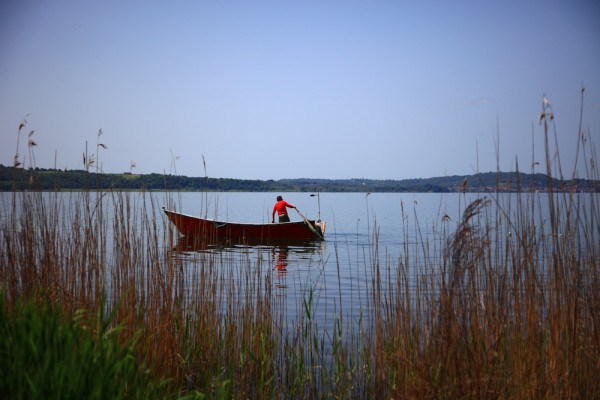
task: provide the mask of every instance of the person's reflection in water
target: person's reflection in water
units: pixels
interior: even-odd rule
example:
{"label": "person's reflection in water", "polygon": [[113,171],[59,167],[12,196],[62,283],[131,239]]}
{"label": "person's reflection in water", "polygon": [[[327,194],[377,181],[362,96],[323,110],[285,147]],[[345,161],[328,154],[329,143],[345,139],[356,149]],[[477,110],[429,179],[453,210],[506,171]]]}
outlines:
{"label": "person's reflection in water", "polygon": [[280,246],[280,247],[272,249],[272,254],[276,281],[275,286],[282,289],[287,287],[285,280],[287,270],[288,262],[288,246]]}

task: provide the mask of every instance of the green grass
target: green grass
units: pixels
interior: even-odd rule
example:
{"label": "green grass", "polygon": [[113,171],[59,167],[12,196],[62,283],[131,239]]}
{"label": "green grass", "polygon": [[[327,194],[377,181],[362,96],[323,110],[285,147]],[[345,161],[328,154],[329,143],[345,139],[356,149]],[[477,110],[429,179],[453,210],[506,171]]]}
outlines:
{"label": "green grass", "polygon": [[145,366],[135,358],[136,337],[120,341],[118,326],[111,327],[110,321],[96,315],[90,315],[82,309],[69,316],[60,308],[43,299],[19,299],[8,311],[4,295],[0,300],[0,392],[3,399],[64,399],[68,398],[109,399],[131,398],[136,399],[158,398],[164,396],[166,382],[156,381]]}

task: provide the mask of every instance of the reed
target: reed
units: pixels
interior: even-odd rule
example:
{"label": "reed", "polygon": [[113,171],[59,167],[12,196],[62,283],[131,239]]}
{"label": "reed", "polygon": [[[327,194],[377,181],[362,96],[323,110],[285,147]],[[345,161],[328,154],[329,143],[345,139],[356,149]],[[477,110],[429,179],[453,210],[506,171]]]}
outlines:
{"label": "reed", "polygon": [[[161,215],[154,195],[91,190],[72,194],[17,192],[3,199],[0,218],[0,280],[2,287],[0,318],[0,393],[7,398],[31,398],[40,393],[65,394],[67,390],[98,391],[98,397],[222,398],[600,398],[600,248],[600,205],[597,193],[575,193],[566,180],[561,191],[531,192],[525,182],[514,182],[520,190],[515,198],[492,192],[472,202],[461,201],[461,221],[450,221],[440,214],[432,241],[420,235],[420,222],[415,218],[416,241],[405,238],[400,259],[393,260],[379,247],[377,222],[369,220],[370,244],[367,248],[343,248],[333,240],[334,255],[343,250],[352,255],[354,282],[365,296],[353,299],[360,315],[351,316],[340,295],[327,293],[333,302],[330,321],[318,320],[323,289],[302,282],[296,289],[306,294],[297,307],[297,320],[289,321],[284,314],[285,304],[274,293],[271,265],[264,258],[241,251],[173,251],[178,235]],[[562,172],[549,139],[553,126],[549,104],[544,100],[542,125],[547,145],[547,173]],[[588,134],[581,133],[579,139],[588,178],[598,180],[596,157]],[[83,375],[73,384],[34,369],[45,360],[57,376]],[[407,213],[402,204],[404,231],[409,232]],[[83,369],[102,378],[92,384]],[[177,202],[167,196],[163,202],[174,206]],[[128,371],[116,379],[111,371]],[[339,279],[339,258],[334,257]]]}
{"label": "reed", "polygon": [[[561,192],[551,189],[546,193],[537,193],[520,186],[516,204],[510,204],[510,197],[498,194],[478,199],[467,205],[454,233],[446,239],[447,245],[441,265],[434,264],[418,282],[415,291],[401,285],[406,280],[406,271],[416,267],[406,258],[387,280],[398,283],[396,290],[387,290],[389,298],[379,303],[382,311],[377,315],[376,366],[381,372],[382,395],[391,397],[476,398],[592,398],[600,396],[600,384],[595,377],[600,376],[598,321],[598,282],[600,277],[598,195],[577,193],[565,182]],[[545,98],[542,122],[546,139],[547,173],[562,169],[553,163],[548,137],[553,120]],[[595,155],[585,169],[591,172],[590,179],[597,179]],[[541,209],[541,195],[548,198],[549,210]]]}

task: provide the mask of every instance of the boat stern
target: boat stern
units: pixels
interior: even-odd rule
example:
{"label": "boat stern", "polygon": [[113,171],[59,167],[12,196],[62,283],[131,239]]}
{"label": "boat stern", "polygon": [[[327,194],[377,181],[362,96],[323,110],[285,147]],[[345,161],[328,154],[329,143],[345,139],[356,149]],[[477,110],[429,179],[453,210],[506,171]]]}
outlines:
{"label": "boat stern", "polygon": [[318,229],[322,239],[324,240],[325,236],[326,226],[326,222],[324,221],[319,220],[315,222],[315,227]]}

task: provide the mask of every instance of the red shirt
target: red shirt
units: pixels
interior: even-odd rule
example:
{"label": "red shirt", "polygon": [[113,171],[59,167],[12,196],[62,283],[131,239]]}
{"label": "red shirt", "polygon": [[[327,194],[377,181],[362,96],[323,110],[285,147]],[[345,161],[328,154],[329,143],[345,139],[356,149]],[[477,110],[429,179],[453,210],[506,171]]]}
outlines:
{"label": "red shirt", "polygon": [[292,208],[296,207],[291,204],[287,203],[284,199],[280,201],[276,202],[273,208],[272,215],[274,217],[276,210],[278,215],[286,215],[287,211],[286,207]]}

